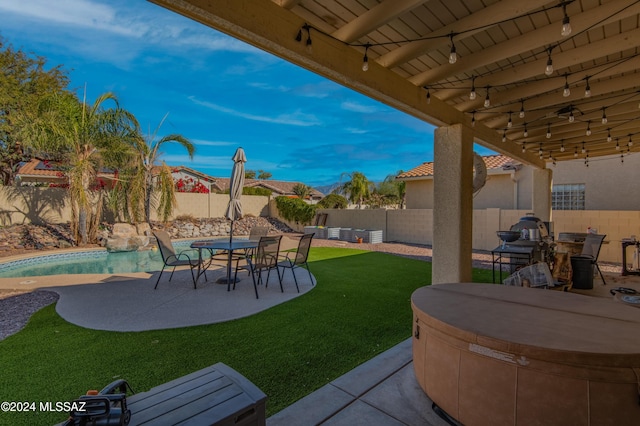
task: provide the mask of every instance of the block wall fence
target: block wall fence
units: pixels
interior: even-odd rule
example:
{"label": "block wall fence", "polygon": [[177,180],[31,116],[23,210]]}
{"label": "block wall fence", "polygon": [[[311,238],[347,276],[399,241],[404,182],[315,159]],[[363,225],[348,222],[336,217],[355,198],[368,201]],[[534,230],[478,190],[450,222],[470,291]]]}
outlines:
{"label": "block wall fence", "polygon": [[[433,209],[388,210],[380,209],[349,210],[337,209],[319,209],[319,212],[328,213],[326,226],[378,230],[383,230],[383,241],[431,245],[433,241]],[[607,244],[603,245],[600,255],[602,261],[620,263],[622,255],[621,240],[632,235],[640,238],[640,211],[585,210],[581,211],[553,211],[552,219],[555,236],[561,232],[585,232],[589,227],[597,229],[598,233],[606,234]],[[66,191],[58,188],[10,188],[0,188],[0,226],[30,223],[63,223],[69,221],[71,214],[66,202]],[[530,211],[526,210],[482,209],[473,212],[473,249],[490,250],[496,247],[500,242],[496,235],[497,230],[507,230]],[[225,194],[203,194],[177,193],[178,206],[173,216],[188,215],[198,218],[223,217],[230,197]],[[304,224],[291,223],[279,217],[274,200],[264,196],[243,196],[242,201],[245,214],[276,217],[297,231],[303,231]]]}

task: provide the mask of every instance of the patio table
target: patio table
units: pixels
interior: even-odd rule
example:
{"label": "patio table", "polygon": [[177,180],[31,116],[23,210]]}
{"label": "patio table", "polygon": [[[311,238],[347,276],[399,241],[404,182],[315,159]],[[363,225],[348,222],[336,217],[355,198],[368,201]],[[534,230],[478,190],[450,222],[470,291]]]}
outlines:
{"label": "patio table", "polygon": [[[246,257],[249,249],[253,249],[258,247],[258,241],[254,241],[242,239],[243,240],[235,239],[230,241],[228,238],[220,239],[193,242],[190,247],[198,250],[199,256],[198,272],[196,277],[196,281],[199,279],[200,275],[204,274],[211,264],[213,260],[214,250],[224,250],[228,252],[227,263],[227,272],[226,277],[220,278],[217,282],[222,283],[226,283],[228,287],[226,291],[230,291],[230,287],[232,282],[231,273],[231,267],[234,251],[242,251],[244,256]],[[207,249],[212,252],[212,256],[206,264],[202,261],[202,249]]]}

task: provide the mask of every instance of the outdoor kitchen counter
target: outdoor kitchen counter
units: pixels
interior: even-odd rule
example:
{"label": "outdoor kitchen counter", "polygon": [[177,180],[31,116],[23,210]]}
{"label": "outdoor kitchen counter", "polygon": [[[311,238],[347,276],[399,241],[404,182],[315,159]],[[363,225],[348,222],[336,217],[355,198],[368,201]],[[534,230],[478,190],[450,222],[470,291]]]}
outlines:
{"label": "outdoor kitchen counter", "polygon": [[430,398],[447,413],[465,425],[484,424],[490,419],[492,425],[553,424],[592,425],[635,425],[640,417],[638,387],[640,380],[640,310],[611,300],[560,292],[500,285],[459,283],[434,285],[416,290],[411,297],[414,316],[413,360],[417,380]]}

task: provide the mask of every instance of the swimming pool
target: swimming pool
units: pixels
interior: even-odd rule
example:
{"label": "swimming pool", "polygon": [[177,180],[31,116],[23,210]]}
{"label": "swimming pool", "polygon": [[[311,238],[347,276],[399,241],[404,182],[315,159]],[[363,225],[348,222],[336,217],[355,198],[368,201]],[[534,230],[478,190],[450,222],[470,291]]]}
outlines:
{"label": "swimming pool", "polygon": [[[37,256],[4,263],[0,263],[0,278],[8,278],[68,274],[110,274],[161,271],[163,264],[159,250],[155,249],[142,251],[109,253],[105,250],[96,250],[80,252],[55,253],[42,256]],[[188,249],[192,241],[173,242],[177,253]],[[190,256],[197,256],[197,251],[191,250],[185,253]]]}

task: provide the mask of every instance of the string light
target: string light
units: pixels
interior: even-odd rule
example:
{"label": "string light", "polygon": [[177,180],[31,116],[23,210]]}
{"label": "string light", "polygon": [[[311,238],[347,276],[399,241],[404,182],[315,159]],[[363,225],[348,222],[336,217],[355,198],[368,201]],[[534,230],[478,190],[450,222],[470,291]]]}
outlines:
{"label": "string light", "polygon": [[552,134],[551,135],[550,123],[548,123],[547,133],[546,134],[546,138],[549,139],[551,138]]}
{"label": "string light", "polygon": [[629,138],[628,145],[630,147],[633,145],[632,136],[633,135],[629,134]]}
{"label": "string light", "polygon": [[484,102],[484,107],[487,108],[490,106],[489,90],[489,86],[487,86],[486,89],[486,96]]}
{"label": "string light", "polygon": [[586,152],[585,147],[585,143],[583,140],[582,145],[581,153],[585,154],[584,153]]}
{"label": "string light", "polygon": [[568,121],[569,119],[569,122],[573,123],[575,121],[575,117],[572,110],[571,109],[569,116]]}
{"label": "string light", "polygon": [[365,72],[368,71],[369,67],[368,57],[367,53],[370,46],[371,45],[367,43],[367,44],[365,47],[365,51],[363,59],[362,70],[363,71]]}
{"label": "string light", "polygon": [[475,127],[476,120],[475,117],[475,110],[472,114],[472,118],[471,123],[472,127]]}
{"label": "string light", "polygon": [[525,153],[526,152],[526,148],[524,144],[522,146],[522,153]]}
{"label": "string light", "polygon": [[592,133],[591,129],[590,128],[590,121],[586,122],[588,123],[586,131],[586,136],[590,136]]}
{"label": "string light", "polygon": [[561,152],[565,152],[564,141],[565,140],[561,140],[561,145],[560,150]]}
{"label": "string light", "polygon": [[577,158],[578,154],[577,149],[577,145],[574,150],[574,158]]}
{"label": "string light", "polygon": [[608,120],[606,114],[606,109],[604,106],[602,109],[603,113],[602,114],[602,124],[607,124]]}
{"label": "string light", "polygon": [[451,47],[449,57],[449,63],[451,64],[455,64],[457,60],[457,56],[456,49],[455,45],[453,41],[454,33],[451,33],[450,36],[451,43]]}
{"label": "string light", "polygon": [[619,140],[620,139],[616,138],[616,150],[619,151],[620,149]]}
{"label": "string light", "polygon": [[513,124],[511,116],[512,116],[512,112],[509,112],[509,117],[507,125],[507,128],[512,128]]}
{"label": "string light", "polygon": [[567,97],[571,94],[568,82],[568,76],[569,75],[565,74],[565,85],[563,91],[563,97]]}
{"label": "string light", "polygon": [[427,102],[427,104],[430,104],[431,103],[431,99],[430,90],[428,87],[425,87],[427,90],[426,98]]}
{"label": "string light", "polygon": [[572,30],[570,23],[570,19],[566,11],[566,2],[563,6],[564,17],[562,21],[562,23],[561,36],[566,37],[570,35]]}
{"label": "string light", "polygon": [[506,142],[507,138],[506,137],[506,130],[503,130],[502,141],[502,142]]}
{"label": "string light", "polygon": [[524,125],[523,137],[528,137],[527,125],[525,122]]}
{"label": "string light", "polygon": [[521,109],[519,113],[519,117],[522,119],[523,118],[525,118],[524,101],[523,99],[521,102]]}
{"label": "string light", "polygon": [[607,135],[607,142],[611,142],[612,140],[611,134],[611,130],[609,127],[607,130],[608,134]]}
{"label": "string light", "polygon": [[539,150],[538,152],[540,157],[542,157],[543,152],[542,147],[542,143],[540,143],[539,146]]}
{"label": "string light", "polygon": [[475,80],[476,76],[472,76],[472,86],[471,91],[469,95],[469,99],[473,101],[474,100],[475,100],[477,95],[476,93],[475,84]]}
{"label": "string light", "polygon": [[550,47],[548,50],[548,58],[547,63],[545,69],[545,75],[549,76],[553,74],[554,69],[553,68],[553,62],[551,57],[552,49],[554,48]]}
{"label": "string light", "polygon": [[587,76],[586,79],[586,84],[584,97],[587,98],[591,97],[591,90],[589,82],[589,76]]}

